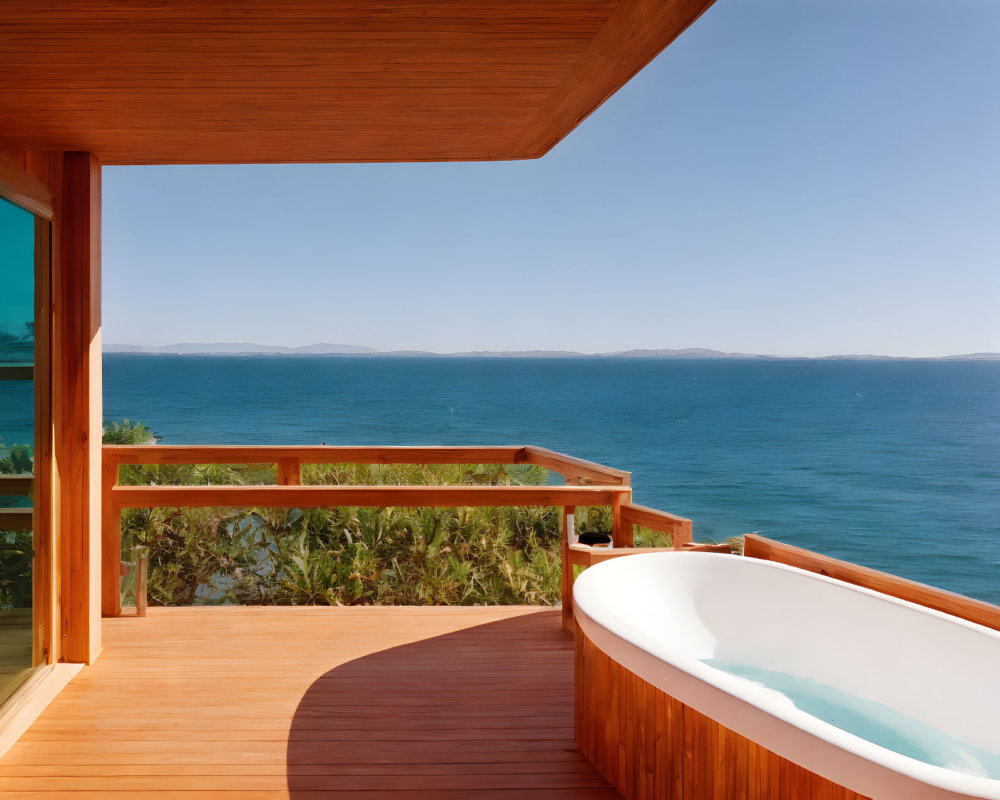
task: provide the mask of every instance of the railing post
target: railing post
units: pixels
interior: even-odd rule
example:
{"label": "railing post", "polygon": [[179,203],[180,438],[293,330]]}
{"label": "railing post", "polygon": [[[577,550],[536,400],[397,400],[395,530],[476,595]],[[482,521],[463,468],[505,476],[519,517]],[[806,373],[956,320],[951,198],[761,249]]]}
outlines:
{"label": "railing post", "polygon": [[693,524],[691,520],[684,520],[684,521],[676,523],[671,534],[673,549],[678,550],[685,549],[685,545],[693,542]]}
{"label": "railing post", "polygon": [[287,486],[296,485],[301,485],[301,464],[298,458],[287,458],[277,461],[278,481],[278,485]]}
{"label": "railing post", "polygon": [[612,540],[614,548],[625,547],[629,548],[634,546],[634,528],[631,524],[627,524],[622,513],[622,504],[631,501],[631,493],[618,492],[614,494],[612,501]]}
{"label": "railing post", "polygon": [[573,605],[572,598],[573,576],[573,566],[569,557],[570,538],[572,534],[575,506],[565,506],[562,511],[560,536],[561,542],[561,565],[562,569],[561,588],[561,628],[568,632],[573,632]]}
{"label": "railing post", "polygon": [[119,467],[117,460],[106,455],[102,458],[101,483],[101,595],[102,617],[113,617],[121,615],[121,511],[116,502],[113,489],[118,485]]}
{"label": "railing post", "polygon": [[135,572],[136,576],[135,587],[135,594],[136,616],[141,617],[145,617],[147,612],[148,592],[148,556],[138,556],[136,560]]}

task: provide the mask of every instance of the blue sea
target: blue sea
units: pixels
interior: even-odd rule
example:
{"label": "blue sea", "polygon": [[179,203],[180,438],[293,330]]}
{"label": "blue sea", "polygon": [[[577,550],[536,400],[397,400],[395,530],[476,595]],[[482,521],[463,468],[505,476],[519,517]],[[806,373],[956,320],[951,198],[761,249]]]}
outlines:
{"label": "blue sea", "polygon": [[115,355],[104,360],[104,418],[141,420],[170,444],[541,445],[632,472],[635,501],[694,519],[695,539],[716,539],[752,532],[1000,604],[1000,362],[806,360],[508,359],[345,357]]}

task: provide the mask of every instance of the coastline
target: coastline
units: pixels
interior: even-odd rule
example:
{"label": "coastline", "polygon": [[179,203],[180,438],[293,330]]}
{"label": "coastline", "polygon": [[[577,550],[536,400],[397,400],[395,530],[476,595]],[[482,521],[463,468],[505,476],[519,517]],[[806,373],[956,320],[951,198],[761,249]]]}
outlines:
{"label": "coastline", "polygon": [[687,361],[861,361],[885,362],[899,361],[908,362],[1000,362],[1000,353],[981,353],[941,356],[838,355],[818,356],[720,353],[711,355],[697,354],[662,354],[646,351],[634,351],[599,353],[580,353],[560,351],[477,351],[450,353],[439,353],[427,351],[386,351],[347,353],[314,353],[249,351],[200,351],[182,352],[155,350],[124,350],[108,349],[102,354],[117,356],[171,356],[317,358],[373,359],[386,358],[415,359],[483,359],[624,360]]}

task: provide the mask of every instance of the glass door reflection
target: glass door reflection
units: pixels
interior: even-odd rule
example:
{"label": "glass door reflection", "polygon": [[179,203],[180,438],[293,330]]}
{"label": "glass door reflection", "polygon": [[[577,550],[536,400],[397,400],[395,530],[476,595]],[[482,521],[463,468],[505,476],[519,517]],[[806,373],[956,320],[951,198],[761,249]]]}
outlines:
{"label": "glass door reflection", "polygon": [[0,197],[0,703],[4,700],[28,677],[34,665],[33,652],[32,588],[33,542],[32,496],[35,428],[34,365],[35,349],[35,218],[31,213]]}

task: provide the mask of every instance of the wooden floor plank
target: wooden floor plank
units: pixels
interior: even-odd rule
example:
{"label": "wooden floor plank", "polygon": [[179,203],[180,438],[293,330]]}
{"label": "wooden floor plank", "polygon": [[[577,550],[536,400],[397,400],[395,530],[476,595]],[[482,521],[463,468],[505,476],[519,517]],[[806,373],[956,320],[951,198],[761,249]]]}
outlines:
{"label": "wooden floor plank", "polygon": [[92,667],[83,670],[0,762],[0,793],[5,798],[199,798],[309,800],[320,797],[417,800],[425,798],[479,798],[495,800],[540,798],[609,799],[620,797],[574,747],[571,638],[560,630],[558,611],[533,608],[373,607],[345,608],[155,608],[145,617],[104,620],[104,653]]}

